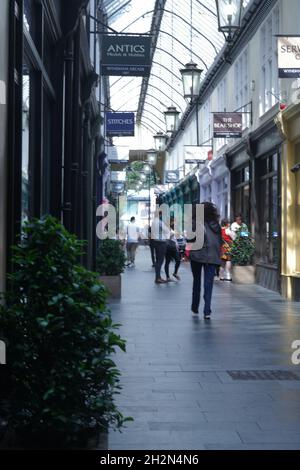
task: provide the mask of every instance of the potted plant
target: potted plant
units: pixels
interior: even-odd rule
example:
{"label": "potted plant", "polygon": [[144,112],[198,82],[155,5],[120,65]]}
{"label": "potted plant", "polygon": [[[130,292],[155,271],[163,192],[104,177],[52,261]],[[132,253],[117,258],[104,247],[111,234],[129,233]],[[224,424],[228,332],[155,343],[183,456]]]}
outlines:
{"label": "potted plant", "polygon": [[121,428],[126,420],[114,404],[114,395],[120,392],[119,372],[111,357],[117,348],[125,349],[125,344],[118,334],[106,306],[107,290],[98,280],[98,276],[78,264],[83,245],[54,218],[47,217],[40,220],[34,220],[26,224],[22,241],[13,250],[14,273],[9,276],[9,288],[3,296],[4,303],[0,307],[0,330],[7,347],[6,383],[5,394],[0,397],[5,405],[2,409],[2,419],[6,424],[6,435],[1,447],[44,448],[83,448],[89,445],[98,446],[101,433],[106,434],[108,425],[116,429]]}
{"label": "potted plant", "polygon": [[255,245],[254,241],[249,232],[245,232],[242,228],[237,232],[237,236],[232,245],[231,252],[232,261],[233,265],[232,274],[232,278],[233,282],[240,284],[255,284],[255,267],[253,264],[253,258],[255,251]]}
{"label": "potted plant", "polygon": [[124,272],[126,259],[125,255],[121,241],[107,238],[101,241],[100,247],[98,251],[97,260],[97,270],[100,276],[100,280],[107,288],[110,292],[113,298],[121,298],[121,273]]}

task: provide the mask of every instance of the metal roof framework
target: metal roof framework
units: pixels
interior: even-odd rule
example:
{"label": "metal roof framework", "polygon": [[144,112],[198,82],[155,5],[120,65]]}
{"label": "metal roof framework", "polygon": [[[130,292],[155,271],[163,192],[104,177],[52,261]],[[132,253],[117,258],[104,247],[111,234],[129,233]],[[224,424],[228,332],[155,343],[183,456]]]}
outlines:
{"label": "metal roof framework", "polygon": [[[161,126],[162,114],[168,106],[174,104],[186,114],[188,106],[183,97],[181,77],[179,71],[182,65],[192,60],[203,70],[202,77],[203,85],[206,81],[206,77],[210,75],[210,69],[216,58],[222,50],[225,42],[223,34],[218,31],[218,26],[215,0],[130,0],[101,0],[107,11],[109,26],[120,32],[137,34],[150,33],[152,38],[151,51],[151,70],[150,77],[110,77],[111,97],[111,108],[121,110],[130,110],[137,113],[137,122],[148,126],[146,117],[151,111],[153,119],[152,127]],[[245,9],[251,0],[244,0]]]}

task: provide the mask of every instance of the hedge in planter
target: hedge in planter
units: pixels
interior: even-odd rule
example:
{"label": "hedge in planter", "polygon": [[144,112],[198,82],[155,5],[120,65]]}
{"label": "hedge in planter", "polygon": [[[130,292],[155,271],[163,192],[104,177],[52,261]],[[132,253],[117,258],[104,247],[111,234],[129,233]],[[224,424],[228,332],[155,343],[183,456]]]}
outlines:
{"label": "hedge in planter", "polygon": [[255,244],[250,234],[247,236],[244,235],[245,230],[241,229],[237,232],[237,236],[232,245],[231,249],[231,253],[232,261],[233,265],[242,266],[248,266],[252,264],[255,251]]}
{"label": "hedge in planter", "polygon": [[118,240],[110,239],[105,239],[101,241],[101,242],[97,258],[97,270],[100,275],[111,276],[116,276],[120,274],[124,271],[125,267],[126,258],[122,247],[122,243]]}
{"label": "hedge in planter", "polygon": [[16,436],[18,445],[36,448],[71,447],[84,446],[90,436],[107,429],[108,425],[120,429],[126,420],[115,406],[113,396],[120,391],[119,372],[110,356],[118,347],[125,351],[125,342],[114,332],[118,326],[113,324],[106,306],[106,289],[97,279],[97,275],[88,271],[77,263],[84,244],[71,235],[55,218],[47,217],[27,223],[22,241],[14,250],[15,273],[10,276],[10,290],[4,295],[5,305],[0,307],[0,330],[4,335],[7,346],[7,366],[10,379],[7,414],[8,428]]}

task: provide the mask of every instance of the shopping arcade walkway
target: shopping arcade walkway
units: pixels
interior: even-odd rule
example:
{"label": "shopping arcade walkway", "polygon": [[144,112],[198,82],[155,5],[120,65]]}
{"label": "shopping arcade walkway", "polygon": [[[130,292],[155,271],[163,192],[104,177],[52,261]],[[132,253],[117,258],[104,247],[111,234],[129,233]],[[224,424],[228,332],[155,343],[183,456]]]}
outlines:
{"label": "shopping arcade walkway", "polygon": [[115,321],[122,324],[120,332],[127,341],[127,354],[117,353],[117,364],[121,368],[123,389],[117,401],[122,412],[136,419],[121,433],[111,433],[109,440],[110,449],[296,449],[300,449],[300,380],[233,380],[226,371],[247,370],[277,370],[292,371],[300,377],[300,367],[291,364],[291,343],[300,337],[300,304],[287,302],[277,294],[256,286],[239,286],[217,282],[215,286],[212,321],[206,324],[201,317],[195,320],[190,314],[191,276],[188,263],[181,268],[182,282],[159,286],[154,285],[154,275],[150,266],[150,255],[147,248],[139,248],[136,270],[127,270],[123,277],[123,287],[122,300],[112,302],[112,314]]}

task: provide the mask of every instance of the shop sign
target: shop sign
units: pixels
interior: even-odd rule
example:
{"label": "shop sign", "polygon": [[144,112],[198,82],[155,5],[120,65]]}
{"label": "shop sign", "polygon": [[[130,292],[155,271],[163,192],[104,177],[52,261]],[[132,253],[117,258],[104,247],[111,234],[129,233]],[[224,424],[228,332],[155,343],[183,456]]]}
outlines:
{"label": "shop sign", "polygon": [[101,74],[105,76],[149,76],[150,74],[151,61],[150,56],[151,44],[151,40],[150,36],[124,36],[104,35],[102,43],[101,70]]}
{"label": "shop sign", "polygon": [[286,36],[284,37],[278,37],[278,58],[279,78],[300,78],[300,37],[290,37]]}
{"label": "shop sign", "polygon": [[214,138],[241,138],[242,136],[243,123],[242,122],[242,113],[228,113],[222,112],[224,113],[214,113],[213,128]]}
{"label": "shop sign", "polygon": [[130,137],[134,136],[135,126],[135,117],[134,113],[120,113],[106,112],[106,137],[123,137],[130,136]]}
{"label": "shop sign", "polygon": [[178,170],[168,170],[166,171],[165,172],[165,183],[178,183],[180,179],[179,172]]}
{"label": "shop sign", "polygon": [[203,164],[207,161],[209,153],[208,148],[208,146],[185,146],[185,164],[199,164],[203,163]]}

